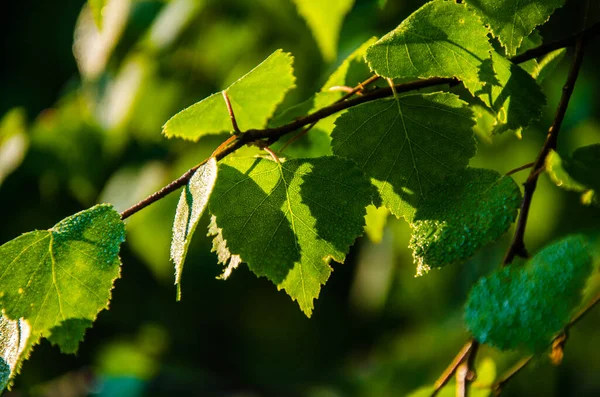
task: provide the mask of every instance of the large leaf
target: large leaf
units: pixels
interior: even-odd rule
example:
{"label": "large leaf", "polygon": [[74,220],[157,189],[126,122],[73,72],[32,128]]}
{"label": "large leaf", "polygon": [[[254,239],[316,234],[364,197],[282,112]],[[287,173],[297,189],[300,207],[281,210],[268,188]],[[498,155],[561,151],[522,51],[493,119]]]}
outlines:
{"label": "large leaf", "polygon": [[462,262],[471,257],[477,250],[501,236],[509,227],[516,217],[521,201],[520,189],[510,177],[501,175],[492,170],[468,168],[449,177],[431,190],[427,199],[421,202],[414,217],[409,221],[413,230],[409,247],[413,249],[413,256],[417,265],[417,274],[421,275],[431,268]]}
{"label": "large leaf", "polygon": [[568,323],[573,311],[581,301],[581,293],[592,268],[592,258],[584,238],[580,236],[570,236],[546,247],[531,259],[525,267],[506,267],[479,281],[470,292],[466,307],[466,324],[477,340],[501,349],[511,349],[522,347],[538,352],[548,346],[553,336],[557,333]]}
{"label": "large leaf", "polygon": [[114,281],[120,274],[119,248],[125,237],[124,223],[120,219],[119,215],[110,205],[98,205],[63,220],[47,231],[35,231],[24,234],[0,247],[0,304],[6,316],[11,319],[24,319],[29,322],[34,333],[48,336],[51,329],[66,320],[76,318],[94,320],[98,312],[107,307]]}
{"label": "large leaf", "polygon": [[467,0],[468,6],[477,12],[485,24],[489,26],[493,35],[498,38],[501,44],[505,47],[507,55],[511,56],[515,55],[524,38],[530,34],[536,26],[543,24],[547,21],[556,8],[560,7],[564,4],[564,0]]}
{"label": "large leaf", "polygon": [[600,192],[600,144],[596,144],[579,148],[574,151],[571,158],[565,157],[561,157],[556,151],[551,151],[546,159],[546,170],[549,174],[552,180],[559,186],[565,189],[578,192],[582,192],[582,202],[585,204],[600,204],[600,200],[598,196]]}
{"label": "large leaf", "polygon": [[173,226],[173,236],[170,254],[171,258],[175,265],[175,283],[177,286],[177,299],[179,300],[181,296],[181,290],[180,285],[183,266],[189,245],[193,234],[200,219],[206,208],[217,178],[217,163],[215,158],[211,158],[208,162],[197,170],[183,190],[178,203]]}
{"label": "large leaf", "polygon": [[84,338],[86,330],[92,326],[93,322],[87,319],[67,319],[51,330],[50,335],[46,338],[54,345],[58,345],[62,353],[69,354],[74,354],[77,352],[80,342],[82,342]]}
{"label": "large leaf", "polygon": [[337,119],[332,142],[334,154],[354,160],[373,182],[378,189],[384,204],[397,217],[409,217],[431,188],[449,174],[465,167],[470,159],[475,153],[475,142],[472,129],[474,123],[471,110],[453,94],[443,93],[405,95],[397,98],[374,101],[353,108]]}
{"label": "large leaf", "polygon": [[325,283],[331,272],[329,261],[343,262],[350,246],[363,231],[365,208],[372,200],[373,189],[369,181],[350,161],[334,157],[290,160],[280,163],[262,158],[233,158],[219,166],[219,177],[210,201],[210,212],[215,215],[230,254],[239,255],[255,274],[266,277],[296,300],[306,315],[310,316],[313,309],[313,300],[318,297],[321,285]]}
{"label": "large leaf", "polygon": [[10,386],[11,381],[19,371],[22,363],[28,356],[32,347],[40,339],[33,337],[29,323],[25,319],[11,320],[4,316],[0,316],[0,393],[5,389]]}
{"label": "large leaf", "polygon": [[[295,78],[293,74],[293,56],[278,49],[259,65],[224,90],[227,94],[231,103],[238,125],[241,130],[264,128],[278,105],[283,99],[287,91],[295,87]],[[195,141],[208,134],[216,134],[232,130],[232,124],[222,92],[218,92],[180,112],[167,121],[162,132],[168,137],[178,137]]]}
{"label": "large leaf", "polygon": [[336,58],[339,35],[345,15],[349,12],[355,0],[330,0],[326,1],[318,0],[293,0],[297,7],[299,13],[307,22],[315,38],[323,56],[328,61],[332,61]]}
{"label": "large leaf", "polygon": [[366,59],[372,70],[379,75],[389,78],[405,78],[458,77],[473,95],[483,87],[483,82],[493,81],[493,71],[490,64],[490,55],[492,48],[486,37],[488,31],[466,6],[452,1],[435,0],[428,3],[412,14],[395,29],[382,38],[366,51]]}

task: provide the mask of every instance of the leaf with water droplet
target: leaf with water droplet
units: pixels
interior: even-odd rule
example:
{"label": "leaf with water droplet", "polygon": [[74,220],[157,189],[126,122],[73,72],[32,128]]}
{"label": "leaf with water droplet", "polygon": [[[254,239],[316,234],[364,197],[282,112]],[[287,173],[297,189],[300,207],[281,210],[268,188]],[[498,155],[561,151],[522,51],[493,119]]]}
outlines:
{"label": "leaf with water droplet", "polygon": [[547,349],[552,338],[568,323],[574,311],[581,302],[583,288],[593,268],[591,252],[584,237],[575,234],[548,245],[537,254],[523,267],[513,265],[501,269],[489,276],[480,279],[470,292],[465,309],[467,327],[477,340],[503,350],[523,347],[536,352]]}
{"label": "leaf with water droplet", "polygon": [[413,251],[413,255],[417,268],[417,274],[421,275],[430,269],[462,262],[473,256],[476,251],[500,237],[515,220],[521,201],[521,193],[518,186],[510,176],[502,176],[493,170],[468,168],[447,177],[444,181],[432,188],[427,198],[421,202],[415,214],[409,221],[413,231],[409,246]]}
{"label": "leaf with water droplet", "polygon": [[256,275],[266,277],[296,300],[305,314],[310,317],[321,287],[327,280],[331,272],[330,259],[343,263],[350,246],[363,231],[365,207],[371,203],[374,190],[370,182],[351,161],[332,156],[310,159],[296,159],[279,162],[264,158],[229,158],[219,165],[219,177],[209,203],[210,211],[216,218],[222,243],[226,242],[227,254],[238,255]]}
{"label": "leaf with water droplet", "polygon": [[[278,105],[283,100],[286,93],[295,86],[295,78],[293,74],[293,57],[288,53],[277,50],[264,61],[223,91],[228,95],[238,125],[241,130],[264,128]],[[169,137],[177,137],[196,141],[203,136],[210,134],[217,134],[228,131],[232,131],[232,124],[222,92],[218,92],[183,110],[167,121],[163,128],[163,134]]]}
{"label": "leaf with water droplet", "polygon": [[210,158],[207,163],[198,168],[182,191],[177,207],[173,227],[173,236],[170,253],[171,258],[175,265],[175,283],[177,286],[177,301],[181,296],[181,289],[180,285],[183,266],[189,245],[193,234],[200,219],[206,208],[217,178],[217,162],[215,158]]}
{"label": "leaf with water droplet", "polygon": [[582,193],[582,203],[588,205],[593,204],[600,205],[600,200],[598,196],[600,193],[600,144],[588,145],[590,146],[581,147],[574,151],[571,157],[561,157],[556,151],[551,151],[546,158],[546,170],[556,185],[564,189]]}
{"label": "leaf with water droplet", "polygon": [[114,280],[120,275],[120,260],[118,256],[120,245],[125,239],[125,228],[119,214],[109,205],[101,204],[66,218],[47,231],[35,231],[24,234],[0,247],[0,304],[6,316],[11,319],[26,319],[32,327],[32,333],[47,337],[51,329],[66,320],[75,318],[93,321],[102,309],[107,308]]}
{"label": "leaf with water droplet", "polygon": [[351,159],[357,163],[359,167],[372,181],[378,189],[384,204],[397,217],[410,217],[418,207],[420,200],[426,198],[430,189],[447,175],[466,167],[470,158],[475,154],[475,142],[472,127],[474,123],[472,111],[456,95],[447,93],[401,95],[397,98],[379,100],[363,104],[352,108],[336,120],[336,126],[332,135],[333,154]]}

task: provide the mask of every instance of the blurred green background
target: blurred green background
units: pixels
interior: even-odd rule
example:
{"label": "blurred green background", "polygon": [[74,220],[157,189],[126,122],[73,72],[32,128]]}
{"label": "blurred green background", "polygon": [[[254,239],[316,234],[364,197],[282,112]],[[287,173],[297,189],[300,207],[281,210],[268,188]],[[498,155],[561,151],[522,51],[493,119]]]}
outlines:
{"label": "blurred green background", "polygon": [[[10,396],[305,396],[309,397],[368,396],[402,396],[419,387],[432,384],[466,340],[462,308],[472,283],[497,267],[508,244],[511,232],[464,264],[417,277],[407,245],[410,233],[406,222],[390,219],[380,244],[359,238],[345,264],[335,264],[331,279],[323,289],[312,319],[307,319],[287,295],[241,266],[226,282],[214,279],[222,272],[201,224],[190,248],[183,277],[183,300],[177,303],[168,251],[177,193],[131,217],[127,224],[128,240],[122,251],[122,278],[116,282],[109,311],[102,312],[75,356],[63,355],[44,340],[24,366]],[[337,64],[368,38],[385,34],[421,5],[423,1],[389,0],[382,9],[379,1],[357,0],[342,26],[337,61],[325,62],[312,35],[291,0],[111,0],[105,12],[102,33],[98,34],[84,0],[24,0],[4,3],[0,18],[0,121],[0,244],[30,230],[47,228],[67,216],[100,202],[111,202],[121,211],[175,178],[211,153],[225,137],[213,137],[194,143],[162,138],[161,125],[177,111],[230,84],[279,47],[294,54],[298,88],[286,98],[287,105],[297,103],[318,90]],[[555,367],[544,357],[518,376],[506,389],[505,396],[600,396],[600,312],[592,312],[572,330],[562,366]],[[526,238],[531,253],[553,240],[572,232],[600,233],[600,209],[580,205],[578,195],[558,189],[543,175],[535,196]],[[569,64],[567,57],[543,84],[549,104],[542,120],[524,132],[522,141],[510,133],[479,141],[479,153],[470,165],[492,168],[502,173],[534,160],[553,116]],[[600,40],[591,41],[559,141],[559,152],[569,154],[577,147],[600,142]],[[581,27],[581,1],[568,1],[541,30],[546,41],[567,36]],[[502,354],[484,346],[479,355],[483,380],[501,373],[521,356],[518,352]],[[600,20],[600,5],[590,3],[587,24]],[[522,183],[527,171],[514,175]]]}

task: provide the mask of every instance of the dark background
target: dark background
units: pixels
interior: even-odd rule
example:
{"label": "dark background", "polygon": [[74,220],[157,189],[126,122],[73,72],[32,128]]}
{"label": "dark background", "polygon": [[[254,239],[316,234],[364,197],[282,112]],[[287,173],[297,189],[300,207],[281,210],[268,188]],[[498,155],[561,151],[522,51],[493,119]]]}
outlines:
{"label": "dark background", "polygon": [[[128,241],[122,251],[122,278],[116,282],[109,311],[102,312],[76,355],[64,355],[44,340],[34,351],[9,395],[77,396],[82,395],[315,396],[398,396],[434,382],[467,338],[462,319],[462,307],[472,283],[498,266],[512,231],[466,263],[416,278],[408,243],[409,231],[404,221],[390,219],[382,243],[377,245],[359,238],[345,264],[334,264],[334,271],[317,302],[313,318],[307,319],[290,299],[264,278],[258,279],[243,265],[226,281],[215,280],[221,269],[202,230],[208,219],[202,220],[185,264],[182,301],[177,303],[168,253],[173,214],[177,199],[176,194],[132,217],[128,224]],[[21,165],[0,184],[0,239],[2,243],[30,230],[48,228],[65,217],[101,201],[111,201],[120,211],[170,181],[211,153],[223,137],[204,139],[194,144],[162,138],[161,125],[174,113],[232,82],[279,47],[294,54],[298,88],[285,100],[292,105],[317,91],[337,63],[324,63],[309,30],[289,0],[206,1],[170,46],[156,48],[145,36],[167,1],[134,1],[123,32],[100,76],[92,77],[80,74],[73,52],[73,32],[84,1],[27,1],[4,3],[0,16],[0,118],[12,109],[21,108],[26,116],[23,132],[29,144]],[[506,391],[506,395],[599,396],[600,314],[592,312],[572,330],[562,366],[554,367],[543,357],[517,377]],[[526,238],[531,252],[570,232],[600,233],[600,210],[580,205],[578,195],[558,189],[543,175],[535,197]],[[493,145],[482,141],[473,164],[504,172],[534,160],[552,118],[569,65],[568,56],[543,85],[549,103],[541,121],[524,132],[522,141],[509,133],[494,138]],[[600,143],[599,40],[591,41],[559,142],[560,151],[567,154],[583,144]],[[370,36],[385,34],[421,5],[422,1],[390,1],[382,11],[374,1],[357,1],[342,27],[338,63]],[[545,40],[565,37],[581,27],[582,2],[570,1],[541,30]],[[499,375],[521,356],[518,352],[502,354],[485,346],[478,357],[494,359]],[[591,5],[587,25],[600,19],[599,5]],[[521,182],[527,172],[515,175]]]}

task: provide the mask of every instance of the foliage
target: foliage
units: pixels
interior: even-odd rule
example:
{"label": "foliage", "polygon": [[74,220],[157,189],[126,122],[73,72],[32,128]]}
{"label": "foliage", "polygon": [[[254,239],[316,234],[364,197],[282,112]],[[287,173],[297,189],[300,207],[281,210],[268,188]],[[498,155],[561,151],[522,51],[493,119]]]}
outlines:
{"label": "foliage", "polygon": [[[410,249],[418,276],[440,267],[449,287],[457,284],[451,269],[470,274],[461,281],[470,292],[464,309],[466,328],[479,343],[502,349],[541,353],[571,321],[588,280],[594,280],[594,240],[573,234],[544,247],[524,265],[497,256],[505,234],[518,219],[510,250],[526,258],[524,231],[538,178],[544,169],[556,185],[581,193],[584,204],[597,203],[600,147],[596,142],[579,148],[568,158],[556,144],[562,116],[557,116],[547,141],[526,154],[541,153],[526,182],[523,195],[512,173],[500,173],[522,165],[519,150],[538,138],[536,121],[545,118],[545,104],[557,102],[564,115],[574,80],[567,84],[560,102],[542,88],[542,81],[552,79],[566,53],[564,47],[518,63],[515,56],[544,43],[538,30],[565,1],[517,0],[435,0],[425,3],[379,40],[366,30],[349,42],[340,34],[345,18],[364,5],[352,0],[286,2],[305,20],[326,63],[339,59],[313,87],[306,82],[310,61],[277,48],[279,42],[253,25],[238,25],[236,19],[207,31],[199,30],[206,6],[208,22],[219,13],[219,5],[187,0],[152,2],[90,0],[79,15],[73,48],[82,79],[80,86],[27,127],[24,113],[16,107],[0,121],[0,154],[13,150],[16,155],[0,159],[0,182],[15,186],[10,174],[38,179],[40,194],[50,198],[64,187],[86,209],[64,219],[50,229],[28,232],[0,245],[0,388],[7,388],[42,337],[65,353],[76,353],[88,329],[111,300],[113,286],[121,271],[120,248],[125,239],[126,218],[130,251],[147,262],[157,280],[176,283],[176,301],[181,300],[181,283],[201,267],[185,265],[201,263],[194,248],[211,248],[223,268],[221,279],[243,277],[243,266],[286,292],[308,318],[324,309],[314,304],[335,269],[354,266],[370,275],[356,282],[350,295],[374,313],[382,308],[393,276],[380,262],[401,245]],[[136,344],[119,341],[102,350],[99,367],[107,379],[128,373],[144,382],[158,374],[157,359],[166,346],[147,341],[165,336],[150,325],[149,334]],[[270,27],[294,36],[304,22],[277,5],[257,1],[272,14]],[[467,385],[473,395],[491,395],[497,364],[488,358],[479,365],[480,379]],[[427,300],[414,279],[395,294],[414,294],[414,316],[425,318]],[[270,332],[258,316],[241,313],[260,335]],[[198,164],[145,200],[145,195],[191,166]],[[196,87],[194,78],[206,72],[212,85]],[[437,385],[413,391],[414,397],[438,392]],[[157,129],[163,123],[163,136],[195,142],[161,141]],[[178,204],[162,199],[182,187]],[[211,241],[192,235],[206,225]],[[392,2],[378,1],[372,9],[397,7]],[[154,162],[142,162],[132,154],[139,150]],[[373,389],[364,395],[388,395],[389,389]],[[430,294],[462,295],[434,288]],[[387,306],[402,305],[390,293]],[[499,263],[501,267],[485,278],[480,276]],[[588,222],[589,234],[598,233],[597,224]],[[513,131],[519,138],[526,129],[525,142],[514,142]],[[141,15],[144,22],[130,25],[128,21]],[[493,152],[503,153],[500,167],[494,158]],[[224,36],[230,37],[228,46],[218,44]],[[270,307],[260,315],[274,317]],[[379,376],[374,370],[363,378]],[[174,269],[163,265],[170,258]],[[450,394],[450,386],[438,395]]]}

